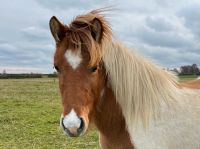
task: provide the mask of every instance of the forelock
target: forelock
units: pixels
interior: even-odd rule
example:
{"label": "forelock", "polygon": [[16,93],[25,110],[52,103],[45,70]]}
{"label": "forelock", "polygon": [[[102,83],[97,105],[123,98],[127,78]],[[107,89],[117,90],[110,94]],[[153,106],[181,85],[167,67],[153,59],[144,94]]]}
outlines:
{"label": "forelock", "polygon": [[77,16],[69,25],[67,28],[66,35],[66,37],[70,45],[74,47],[74,49],[79,49],[80,47],[78,46],[82,46],[81,47],[82,50],[83,48],[88,52],[90,57],[89,66],[97,65],[101,60],[102,54],[102,45],[96,42],[91,35],[91,23],[95,18],[99,19],[102,24],[103,32],[102,41],[111,37],[112,33],[109,25],[105,18],[105,16],[100,13],[102,13],[101,9],[99,10],[95,10],[90,12],[86,14]]}

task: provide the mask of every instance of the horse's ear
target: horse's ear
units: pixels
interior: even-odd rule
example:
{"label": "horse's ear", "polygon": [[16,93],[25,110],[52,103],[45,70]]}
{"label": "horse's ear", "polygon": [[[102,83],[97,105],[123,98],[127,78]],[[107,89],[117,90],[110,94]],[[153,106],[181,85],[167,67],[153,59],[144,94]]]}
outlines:
{"label": "horse's ear", "polygon": [[65,36],[65,26],[61,23],[59,21],[54,15],[53,18],[52,16],[49,22],[50,29],[53,36],[56,42],[57,43],[61,41]]}
{"label": "horse's ear", "polygon": [[96,18],[91,22],[91,33],[93,38],[99,43],[100,43],[102,38],[103,32],[102,24],[100,20]]}

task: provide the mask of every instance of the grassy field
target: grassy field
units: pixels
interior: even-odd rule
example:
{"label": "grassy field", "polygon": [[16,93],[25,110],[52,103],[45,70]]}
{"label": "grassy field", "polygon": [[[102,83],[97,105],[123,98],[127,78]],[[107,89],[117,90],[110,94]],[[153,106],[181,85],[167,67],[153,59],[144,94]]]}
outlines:
{"label": "grassy field", "polygon": [[16,80],[12,79],[4,80],[0,80],[0,148],[5,149],[45,149],[72,149],[83,148],[92,149],[99,148],[98,141],[98,133],[94,130],[89,131],[89,133],[83,137],[77,138],[67,138],[63,133],[59,126],[59,119],[61,111],[61,106],[58,88],[58,84],[57,79],[54,83],[54,79],[43,78],[41,79],[22,79]]}
{"label": "grassy field", "polygon": [[186,75],[184,76],[179,76],[181,83],[183,81],[187,81],[192,80],[197,78],[199,76],[193,75]]}
{"label": "grassy field", "polygon": [[[84,148],[91,149],[99,148],[98,141],[98,134],[94,129],[90,130],[88,134],[83,137],[77,138],[69,138],[65,136],[59,126],[59,119],[61,111],[61,106],[58,87],[58,82],[54,79],[43,78],[41,79],[17,79],[19,80],[12,79],[4,80],[0,80],[0,127],[0,148],[10,149],[14,148],[19,149],[60,149],[73,149],[77,148],[82,149]],[[182,81],[194,79],[196,76],[188,76],[186,77],[181,77]]]}

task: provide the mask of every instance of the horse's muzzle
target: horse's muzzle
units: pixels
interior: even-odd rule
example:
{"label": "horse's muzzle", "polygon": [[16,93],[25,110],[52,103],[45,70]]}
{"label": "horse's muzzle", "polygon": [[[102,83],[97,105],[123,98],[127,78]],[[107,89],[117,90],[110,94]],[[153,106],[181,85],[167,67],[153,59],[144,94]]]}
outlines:
{"label": "horse's muzzle", "polygon": [[81,135],[83,133],[85,126],[83,118],[80,118],[80,126],[78,127],[73,126],[75,127],[65,127],[64,122],[63,124],[64,118],[61,118],[61,125],[64,130],[65,134],[71,137],[77,137]]}

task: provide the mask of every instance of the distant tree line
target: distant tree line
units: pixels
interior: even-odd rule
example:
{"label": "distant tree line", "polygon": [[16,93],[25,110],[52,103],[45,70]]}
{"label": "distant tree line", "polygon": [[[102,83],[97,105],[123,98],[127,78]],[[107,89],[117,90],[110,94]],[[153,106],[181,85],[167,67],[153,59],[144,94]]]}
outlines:
{"label": "distant tree line", "polygon": [[15,79],[30,78],[42,78],[42,74],[9,74],[4,73],[0,74],[0,79]]}
{"label": "distant tree line", "polygon": [[198,64],[194,64],[190,65],[182,66],[180,68],[180,73],[178,74],[183,75],[200,75],[200,70],[197,65]]}
{"label": "distant tree line", "polygon": [[51,74],[46,74],[49,78],[53,78],[57,77],[57,73],[55,72]]}
{"label": "distant tree line", "polygon": [[16,79],[31,78],[40,78],[44,77],[53,78],[57,77],[57,73],[55,72],[51,74],[40,74],[36,73],[24,74],[10,74],[5,71],[7,70],[3,70],[2,74],[1,72],[0,75],[0,79]]}
{"label": "distant tree line", "polygon": [[[2,73],[0,73],[0,79],[15,79],[30,78],[40,78],[44,77],[53,78],[57,77],[57,72],[52,73],[48,74],[38,74],[34,73],[26,74],[10,74],[6,73],[6,69],[5,71],[4,69]],[[181,66],[179,71],[177,68],[175,68],[172,70],[173,71],[180,75],[200,75],[200,70],[197,65],[198,64],[193,64],[191,65]]]}

